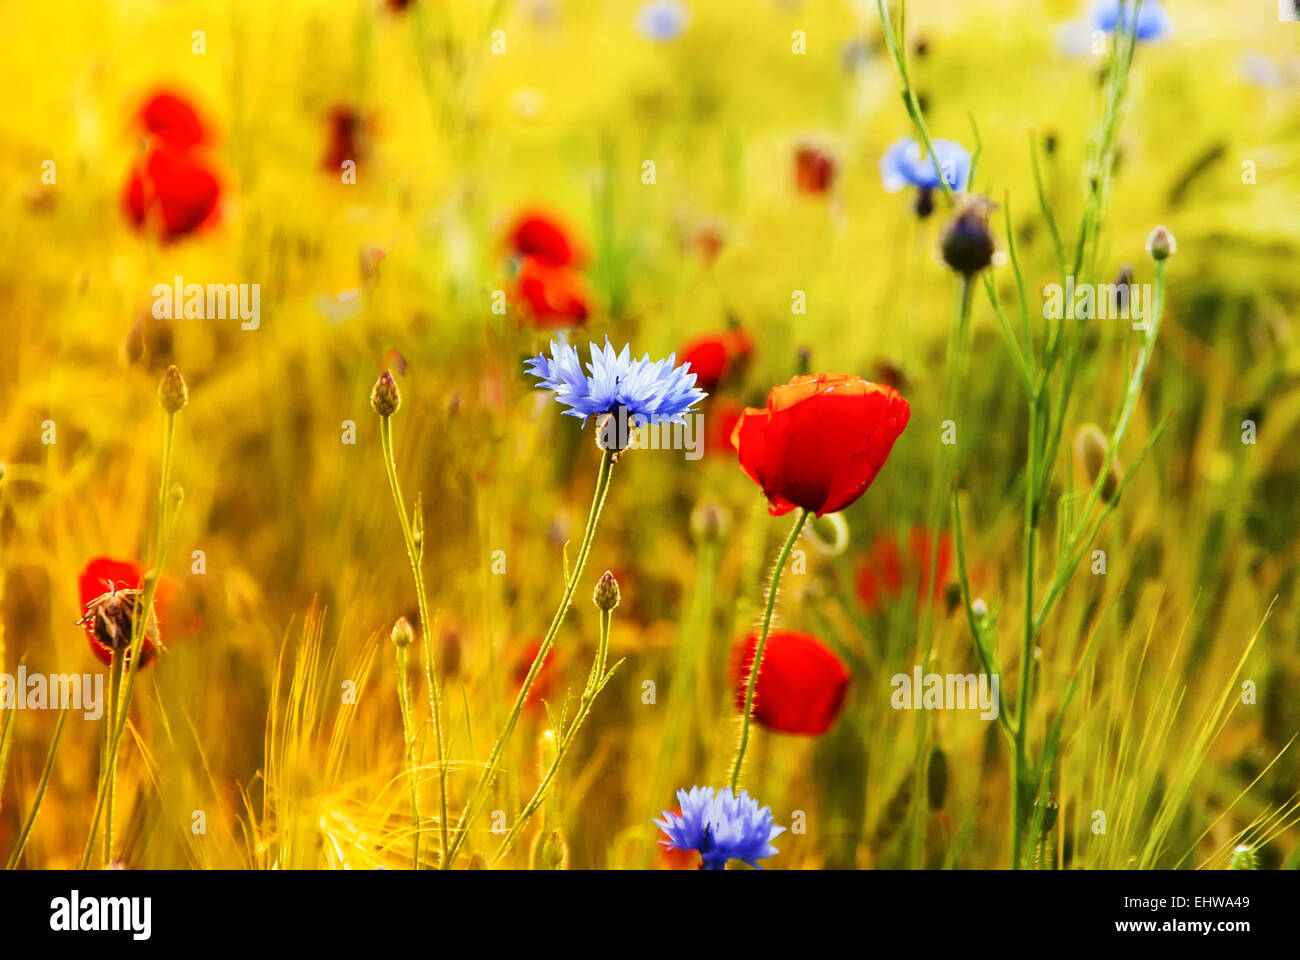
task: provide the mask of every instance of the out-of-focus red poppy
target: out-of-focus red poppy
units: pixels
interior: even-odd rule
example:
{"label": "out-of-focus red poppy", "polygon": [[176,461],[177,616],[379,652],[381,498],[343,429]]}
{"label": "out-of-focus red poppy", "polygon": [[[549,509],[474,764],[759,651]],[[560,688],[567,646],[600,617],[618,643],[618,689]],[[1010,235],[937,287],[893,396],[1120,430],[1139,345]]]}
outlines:
{"label": "out-of-focus red poppy", "polygon": [[855,377],[833,374],[798,376],[770,391],[765,409],[745,408],[731,436],[743,471],[762,487],[772,515],[781,515],[799,506],[819,515],[844,509],[865,492],[875,478],[908,421],[911,406],[895,389]]}
{"label": "out-of-focus red poppy", "polygon": [[[143,573],[139,563],[98,557],[89,561],[79,576],[79,595],[84,616],[81,622],[86,632],[94,656],[107,665],[112,663],[113,649],[105,633],[124,624],[128,635],[132,617],[132,592],[143,590]],[[152,618],[137,614],[134,618],[137,627],[144,625],[147,631],[141,650],[141,664],[146,667],[157,655],[157,645],[152,637],[158,633],[166,615],[172,589],[170,581],[160,578],[156,591]],[[106,605],[105,596],[122,593],[127,604]],[[129,636],[125,636],[122,642],[129,642]]]}
{"label": "out-of-focus red poppy", "polygon": [[828,153],[819,147],[809,144],[801,144],[796,151],[796,182],[800,193],[818,195],[827,193],[833,184],[836,172],[836,160]]}
{"label": "out-of-focus red poppy", "polygon": [[[525,699],[524,707],[527,712],[535,712],[543,709],[543,700],[552,700],[552,689],[556,679],[557,667],[555,650],[553,646],[543,661],[533,685]],[[541,640],[533,640],[522,646],[516,655],[513,671],[513,686],[516,692],[522,687],[532,664],[541,648]]]}
{"label": "out-of-focus red poppy", "polygon": [[690,341],[682,348],[679,359],[682,364],[689,364],[691,372],[697,374],[696,386],[708,393],[714,393],[720,384],[744,365],[752,355],[754,347],[752,339],[745,330],[737,327],[723,332],[703,335]]}
{"label": "out-of-focus red poppy", "polygon": [[716,397],[707,402],[703,413],[704,419],[704,436],[703,451],[705,456],[720,456],[735,457],[735,451],[731,443],[731,437],[742,413],[742,407],[736,402],[724,397]]}
{"label": "out-of-focus red poppy", "polygon": [[326,115],[327,141],[326,149],[321,162],[322,170],[337,177],[345,161],[360,162],[366,149],[365,138],[365,120],[353,107],[338,103],[330,109]]}
{"label": "out-of-focus red poppy", "polygon": [[659,852],[660,864],[664,869],[676,870],[699,869],[703,867],[702,857],[698,851],[691,849],[683,850],[661,843]]}
{"label": "out-of-focus red poppy", "polygon": [[124,209],[137,228],[149,226],[156,228],[164,239],[175,239],[210,225],[215,221],[220,193],[220,184],[212,170],[198,157],[187,151],[161,144],[150,150],[143,163],[137,163],[131,170],[123,194]]}
{"label": "out-of-focus red poppy", "polygon": [[582,265],[583,255],[571,232],[558,218],[539,210],[530,210],[522,213],[515,221],[508,234],[507,241],[512,252],[521,257],[536,257],[555,267]]}
{"label": "out-of-focus red poppy", "polygon": [[[833,652],[813,636],[792,631],[774,630],[769,633],[754,695],[753,719],[770,730],[791,734],[814,735],[823,733],[831,727],[841,711],[848,688],[849,672]],[[743,712],[749,675],[758,641],[756,633],[734,644],[731,663],[731,674],[737,710]]]}
{"label": "out-of-focus red poppy", "polygon": [[931,595],[936,602],[941,601],[952,567],[954,549],[948,531],[941,532],[938,545],[937,565],[938,575],[931,582],[931,560],[935,545],[934,537],[925,529],[917,526],[909,532],[906,557],[900,547],[899,538],[890,530],[876,536],[859,565],[855,583],[857,596],[864,609],[874,613],[902,595],[905,588],[914,587],[921,600]]}
{"label": "out-of-focus red poppy", "polygon": [[590,312],[590,298],[582,275],[569,267],[557,266],[537,256],[525,256],[520,263],[517,284],[518,296],[524,307],[523,314],[539,328],[548,329],[579,325],[585,322]]}
{"label": "out-of-focus red poppy", "polygon": [[207,133],[194,107],[185,99],[169,91],[159,91],[146,102],[139,115],[139,119],[144,129],[168,146],[177,149],[184,150],[203,142]]}

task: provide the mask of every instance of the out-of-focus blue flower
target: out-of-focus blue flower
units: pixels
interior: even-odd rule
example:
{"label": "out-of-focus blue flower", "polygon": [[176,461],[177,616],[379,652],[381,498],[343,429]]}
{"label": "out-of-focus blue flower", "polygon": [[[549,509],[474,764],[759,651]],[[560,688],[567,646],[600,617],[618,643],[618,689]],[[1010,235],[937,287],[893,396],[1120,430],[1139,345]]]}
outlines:
{"label": "out-of-focus blue flower", "polygon": [[[1121,4],[1120,0],[1098,0],[1092,7],[1090,19],[1095,29],[1112,32],[1118,28],[1126,32],[1132,29],[1135,4],[1134,0],[1126,0]],[[1172,22],[1158,0],[1143,0],[1137,19],[1136,39],[1143,41],[1157,41],[1172,31]],[[1121,7],[1123,16],[1121,25]]]}
{"label": "out-of-focus blue flower", "polygon": [[659,42],[668,42],[679,36],[685,29],[689,21],[689,10],[684,3],[673,0],[655,0],[642,6],[637,14],[637,28],[645,38]]}
{"label": "out-of-focus blue flower", "polygon": [[927,157],[921,144],[909,137],[898,141],[889,147],[880,162],[883,185],[888,192],[896,192],[910,186],[928,190],[940,186],[940,175],[956,193],[964,191],[970,171],[971,155],[957,142],[944,139],[934,140],[934,157]]}
{"label": "out-of-focus blue flower", "polygon": [[603,350],[594,343],[590,345],[590,362],[585,373],[577,350],[572,345],[551,340],[551,357],[541,354],[525,362],[526,371],[539,380],[539,388],[555,391],[556,401],[570,408],[563,413],[583,419],[606,413],[615,413],[622,406],[629,417],[640,417],[647,426],[659,423],[683,423],[685,414],[707,394],[695,387],[696,375],[690,372],[689,364],[676,367],[675,354],[651,363],[648,353],[639,360],[631,358],[629,344],[617,355],[607,337]]}
{"label": "out-of-focus blue flower", "polygon": [[663,845],[680,850],[696,850],[702,854],[704,869],[724,869],[727,860],[736,859],[761,870],[757,860],[779,853],[770,841],[786,830],[773,823],[770,808],[762,807],[743,790],[735,797],[729,789],[718,791],[711,787],[693,787],[690,791],[678,790],[680,814],[663,811],[664,819],[653,821],[669,838]]}

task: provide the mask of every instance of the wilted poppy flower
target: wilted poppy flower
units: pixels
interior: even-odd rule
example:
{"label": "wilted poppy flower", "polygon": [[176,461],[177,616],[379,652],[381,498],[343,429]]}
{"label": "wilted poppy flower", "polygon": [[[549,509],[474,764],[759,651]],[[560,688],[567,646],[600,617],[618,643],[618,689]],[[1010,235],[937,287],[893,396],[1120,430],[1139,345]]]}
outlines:
{"label": "wilted poppy flower", "polygon": [[712,394],[722,381],[744,364],[753,353],[753,341],[744,330],[736,328],[720,333],[708,334],[689,341],[681,350],[681,362],[690,366],[690,371],[696,374],[698,387]]}
{"label": "wilted poppy flower", "polygon": [[559,219],[542,211],[530,210],[523,213],[516,219],[509,232],[507,239],[512,252],[521,257],[535,257],[553,266],[578,266],[582,261],[582,254],[575,239]]}
{"label": "wilted poppy flower", "polygon": [[802,144],[796,149],[796,182],[800,192],[806,194],[824,194],[832,187],[836,173],[836,161],[828,152],[814,145]]}
{"label": "wilted poppy flower", "polygon": [[[832,651],[813,636],[792,631],[774,630],[769,633],[754,695],[753,719],[770,730],[789,734],[818,735],[830,728],[842,709],[850,676],[843,663]],[[737,711],[743,712],[749,676],[758,639],[754,633],[733,646],[731,673]]]}
{"label": "wilted poppy flower", "polygon": [[[551,649],[546,655],[523,705],[530,713],[543,709],[543,701],[550,697],[557,671],[555,650]],[[516,691],[522,687],[533,662],[541,648],[541,640],[535,640],[529,642],[520,649],[515,658],[513,673],[513,686]]]}
{"label": "wilted poppy flower", "polygon": [[143,578],[140,564],[100,556],[89,561],[79,577],[79,592],[83,615],[81,623],[86,631],[94,656],[105,664],[111,664],[114,651],[129,651],[132,641],[131,626],[146,630],[141,653],[141,662],[145,667],[154,659],[160,644],[158,609],[165,608],[167,582],[161,580],[156,588],[154,609],[146,616],[135,608],[143,602]]}
{"label": "wilted poppy flower", "polygon": [[781,515],[799,506],[820,515],[843,510],[865,492],[878,473],[910,417],[910,405],[895,389],[852,376],[823,374],[795,377],[787,384],[772,388],[765,409],[745,408],[731,438],[743,470],[763,488],[772,515]]}
{"label": "wilted poppy flower", "polygon": [[879,611],[888,603],[901,597],[906,589],[914,588],[919,599],[932,596],[935,601],[941,600],[952,568],[953,556],[952,539],[946,530],[939,537],[936,577],[931,578],[934,537],[926,530],[917,526],[909,533],[905,552],[894,532],[882,532],[873,540],[859,566],[855,584],[857,596],[864,609],[873,613]]}
{"label": "wilted poppy flower", "polygon": [[157,93],[146,102],[139,115],[140,122],[145,129],[169,147],[183,150],[194,146],[205,140],[205,129],[194,108],[186,99],[166,91]]}
{"label": "wilted poppy flower", "polygon": [[552,329],[580,325],[586,321],[590,313],[588,289],[580,273],[568,267],[556,266],[540,257],[531,255],[523,257],[516,280],[518,296],[524,307],[524,315],[541,329]]}
{"label": "wilted poppy flower", "polygon": [[123,203],[126,212],[137,228],[150,224],[166,239],[175,239],[208,225],[215,219],[220,192],[220,185],[214,173],[204,162],[191,152],[164,144],[152,148],[142,163],[137,163],[130,172],[123,194]]}

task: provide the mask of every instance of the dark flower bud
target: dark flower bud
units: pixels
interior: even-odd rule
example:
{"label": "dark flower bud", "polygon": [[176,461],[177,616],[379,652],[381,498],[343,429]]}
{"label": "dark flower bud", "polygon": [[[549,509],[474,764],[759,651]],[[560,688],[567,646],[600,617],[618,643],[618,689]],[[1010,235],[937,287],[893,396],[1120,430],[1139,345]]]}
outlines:
{"label": "dark flower bud", "polygon": [[948,782],[948,767],[946,755],[940,747],[936,746],[931,749],[927,773],[927,796],[929,808],[933,811],[938,811],[943,808],[946,797]]}
{"label": "dark flower bud", "polygon": [[1157,226],[1150,233],[1146,243],[1146,250],[1152,259],[1156,261],[1164,261],[1177,252],[1177,243],[1172,233],[1165,226]]}
{"label": "dark flower bud", "polygon": [[700,542],[715,542],[725,537],[729,530],[731,522],[730,514],[722,504],[706,500],[695,507],[690,518],[690,528],[693,536]]}
{"label": "dark flower bud", "polygon": [[175,414],[188,403],[188,391],[186,383],[181,373],[175,365],[170,365],[159,385],[157,396],[160,404],[168,414]]}
{"label": "dark flower bud", "polygon": [[984,197],[973,195],[961,199],[956,213],[944,227],[942,235],[942,253],[944,261],[954,270],[968,277],[972,277],[990,265],[994,251],[994,244],[988,221],[989,214],[995,206]]}
{"label": "dark flower bud", "polygon": [[607,570],[600,578],[594,591],[593,602],[602,612],[609,612],[616,608],[620,601],[620,593],[618,584],[611,572]]}
{"label": "dark flower bud", "polygon": [[1039,801],[1035,801],[1035,807],[1041,806],[1042,810],[1041,817],[1040,833],[1045,836],[1054,828],[1059,812],[1059,804],[1055,797],[1049,793],[1044,799],[1044,803],[1040,804]]}
{"label": "dark flower bud", "polygon": [[561,870],[568,869],[569,857],[569,849],[563,834],[557,830],[539,833],[533,842],[531,852],[532,869],[547,870]]}
{"label": "dark flower bud", "polygon": [[372,389],[370,397],[371,406],[380,417],[385,418],[391,417],[399,408],[401,400],[399,390],[391,372],[386,369],[380,376]]}
{"label": "dark flower bud", "polygon": [[922,187],[917,189],[914,211],[918,219],[926,219],[932,214],[934,209],[933,190],[927,187]]}

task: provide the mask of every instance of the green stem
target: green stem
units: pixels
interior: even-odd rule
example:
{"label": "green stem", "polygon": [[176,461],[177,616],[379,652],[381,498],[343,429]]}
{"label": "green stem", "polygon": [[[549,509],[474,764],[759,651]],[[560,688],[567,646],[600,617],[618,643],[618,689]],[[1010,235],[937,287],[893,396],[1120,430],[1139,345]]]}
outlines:
{"label": "green stem", "polygon": [[443,858],[448,854],[446,744],[442,721],[441,694],[434,662],[434,651],[430,636],[431,626],[421,565],[422,553],[422,542],[416,542],[404,504],[397,478],[391,431],[391,417],[381,417],[381,446],[392,493],[397,510],[416,588],[424,655],[426,679],[436,743],[440,790],[440,828]]}
{"label": "green stem", "polygon": [[34,797],[32,806],[20,832],[18,839],[7,864],[7,869],[13,870],[18,863],[30,834],[42,802],[62,735],[65,722],[69,711],[66,707],[60,713],[40,780]]}
{"label": "green stem", "polygon": [[466,840],[469,825],[480,810],[487,794],[487,789],[495,778],[525,702],[568,611],[574,591],[585,566],[608,490],[614,459],[612,451],[606,450],[602,456],[589,516],[575,564],[549,628],[519,689],[505,724],[496,739],[483,770],[461,813],[451,839],[451,845],[443,862],[443,868],[449,868]]}
{"label": "green stem", "polygon": [[755,691],[769,632],[781,575],[785,565],[810,512],[807,508],[800,508],[796,520],[779,553],[769,586],[759,641],[756,646],[746,688],[744,707],[741,719],[740,737],[730,776],[730,787],[734,796],[738,785],[745,752],[748,744]]}
{"label": "green stem", "polygon": [[492,859],[493,864],[500,861],[516,842],[527,825],[545,800],[566,754],[575,741],[577,733],[588,716],[596,696],[613,674],[613,669],[606,675],[605,667],[607,659],[612,611],[601,610],[600,615],[600,631],[598,649],[587,685],[582,696],[577,714],[566,730],[557,732],[557,746],[555,755],[531,796]]}
{"label": "green stem", "polygon": [[407,769],[411,801],[413,828],[413,868],[418,870],[420,865],[420,829],[421,821],[418,804],[418,789],[417,768],[415,758],[415,739],[413,726],[408,677],[408,657],[405,647],[397,647],[396,660],[398,694],[402,720]]}

